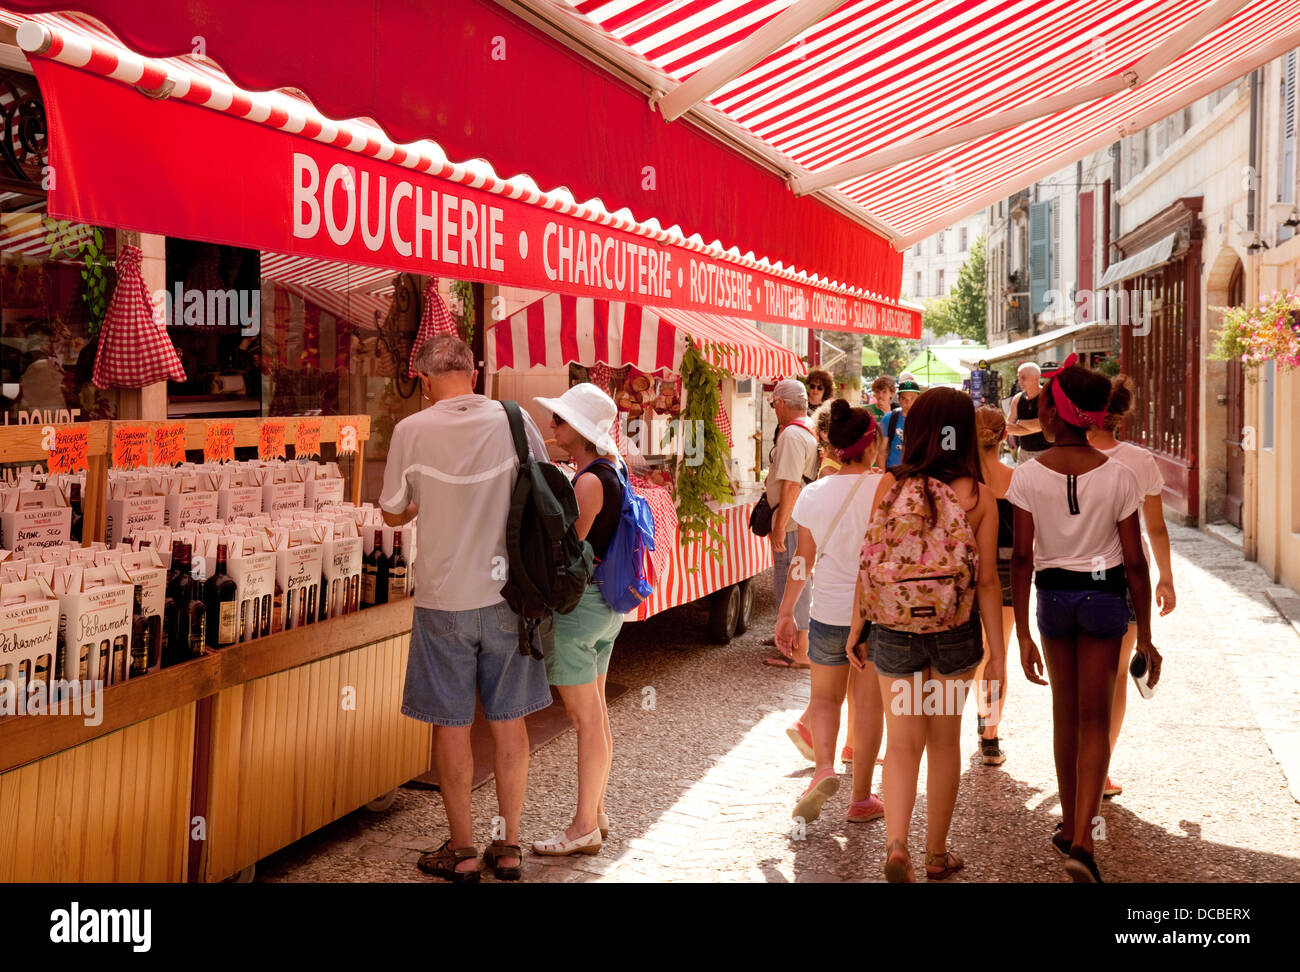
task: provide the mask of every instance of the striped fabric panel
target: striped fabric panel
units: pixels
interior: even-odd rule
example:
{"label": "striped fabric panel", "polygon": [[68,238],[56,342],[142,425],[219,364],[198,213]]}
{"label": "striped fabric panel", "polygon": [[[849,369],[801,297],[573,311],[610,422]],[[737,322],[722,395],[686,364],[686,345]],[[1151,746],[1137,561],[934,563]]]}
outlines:
{"label": "striped fabric panel", "polygon": [[[858,0],[846,3],[716,91],[707,103],[804,169],[817,171],[1121,74],[1208,8],[1209,0]],[[1189,102],[1211,73],[1226,71],[1234,79],[1254,67],[1266,45],[1300,46],[1300,0],[1254,0],[1137,88],[855,179],[839,187],[843,194],[904,237],[944,225],[1115,140],[1127,122],[1142,113],[1169,114]],[[708,3],[652,3],[633,0],[567,0],[592,25],[671,78],[684,81],[791,5],[783,0],[720,0]]]}

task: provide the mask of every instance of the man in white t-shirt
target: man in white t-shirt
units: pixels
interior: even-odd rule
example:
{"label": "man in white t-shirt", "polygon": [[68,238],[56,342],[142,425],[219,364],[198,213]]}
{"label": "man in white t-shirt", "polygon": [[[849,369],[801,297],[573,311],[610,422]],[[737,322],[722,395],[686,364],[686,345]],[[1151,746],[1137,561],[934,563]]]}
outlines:
{"label": "man in white t-shirt", "polygon": [[[778,605],[783,596],[790,565],[797,542],[797,527],[792,517],[794,507],[804,483],[816,480],[819,443],[806,417],[807,397],[804,385],[796,379],[785,379],[775,386],[770,402],[776,413],[778,428],[765,485],[767,500],[773,511],[769,541],[773,548],[775,597]],[[795,615],[798,634],[792,656],[765,659],[766,663],[779,667],[808,668],[808,631],[811,590],[810,586],[805,588],[796,606]]]}
{"label": "man in white t-shirt", "polygon": [[[423,511],[417,522],[415,607],[402,708],[403,714],[437,726],[435,753],[451,837],[441,848],[421,855],[420,870],[461,883],[477,880],[478,868],[470,808],[473,761],[470,739],[477,693],[493,735],[499,812],[505,823],[504,841],[493,841],[514,850],[509,856],[496,856],[503,868],[518,867],[519,823],[527,780],[529,745],[523,717],[552,703],[543,661],[519,653],[517,616],[504,601],[502,566],[508,562],[505,529],[519,464],[506,413],[501,404],[474,393],[476,371],[471,350],[457,338],[441,334],[425,343],[415,361],[423,392],[432,405],[398,422],[392,434],[380,503],[386,523],[401,526]],[[531,455],[547,456],[543,439],[526,411],[522,416]]]}

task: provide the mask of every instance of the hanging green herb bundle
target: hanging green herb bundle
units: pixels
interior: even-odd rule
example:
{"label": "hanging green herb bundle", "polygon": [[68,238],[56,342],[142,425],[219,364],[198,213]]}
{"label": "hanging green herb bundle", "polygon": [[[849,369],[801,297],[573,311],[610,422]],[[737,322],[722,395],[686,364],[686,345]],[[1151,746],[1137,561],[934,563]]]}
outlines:
{"label": "hanging green herb bundle", "polygon": [[[733,498],[729,464],[730,451],[723,435],[716,424],[721,382],[730,373],[705,360],[693,343],[689,342],[682,361],[681,372],[685,401],[680,417],[684,433],[696,437],[686,440],[695,446],[686,452],[699,460],[684,459],[678,463],[676,479],[676,503],[683,543],[703,537],[711,555],[718,561],[725,539],[720,529],[723,517],[707,504],[711,501],[724,504]],[[702,431],[703,444],[697,440]]]}

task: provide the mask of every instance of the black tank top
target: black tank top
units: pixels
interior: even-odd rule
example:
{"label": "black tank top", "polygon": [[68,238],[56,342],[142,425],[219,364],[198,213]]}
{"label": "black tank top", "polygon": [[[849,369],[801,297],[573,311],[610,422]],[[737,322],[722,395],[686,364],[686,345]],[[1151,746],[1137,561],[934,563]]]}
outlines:
{"label": "black tank top", "polygon": [[[1017,402],[1016,409],[1017,413],[1016,420],[1038,419],[1039,400],[1042,393],[1030,400],[1022,391]],[[1028,435],[1018,436],[1019,447],[1031,451],[1046,451],[1051,445],[1041,432]]]}
{"label": "black tank top", "polygon": [[595,558],[599,560],[605,557],[610,543],[617,529],[621,514],[622,500],[622,486],[618,472],[606,460],[596,460],[581,472],[595,475],[601,482],[603,489],[603,503],[590,528],[586,539],[591,544]]}
{"label": "black tank top", "polygon": [[1013,547],[1014,539],[1013,529],[1014,519],[1014,506],[1007,499],[997,499],[998,525],[997,543],[999,560],[1009,559],[1009,554],[1003,553]]}

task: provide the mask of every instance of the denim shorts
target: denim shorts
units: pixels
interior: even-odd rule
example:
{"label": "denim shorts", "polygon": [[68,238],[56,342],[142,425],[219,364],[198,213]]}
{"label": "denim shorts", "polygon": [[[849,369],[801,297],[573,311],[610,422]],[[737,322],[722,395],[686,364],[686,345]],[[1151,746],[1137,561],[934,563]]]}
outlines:
{"label": "denim shorts", "polygon": [[984,651],[982,631],[978,612],[972,612],[971,618],[967,623],[947,631],[931,634],[920,634],[886,628],[878,624],[872,627],[868,657],[880,674],[888,676],[908,676],[922,671],[928,667],[944,677],[972,670],[983,660]]}
{"label": "denim shorts", "polygon": [[518,618],[504,600],[494,605],[466,611],[445,611],[415,607],[401,712],[410,717],[442,727],[466,727],[474,722],[476,691],[488,721],[505,721],[520,718],[552,704],[543,661],[520,654],[518,646]]}
{"label": "denim shorts", "polygon": [[584,685],[596,681],[597,675],[606,675],[615,640],[623,625],[624,617],[609,607],[597,585],[589,584],[577,605],[569,614],[555,614],[553,637],[548,640],[545,652],[546,668],[550,684],[558,686]]}
{"label": "denim shorts", "polygon": [[[786,548],[784,552],[774,552],[774,579],[775,595],[778,611],[782,601],[787,583],[789,569],[797,547],[798,533],[797,529],[788,532],[786,536]],[[807,580],[802,593],[796,602],[793,612],[797,631],[808,631],[813,589],[813,580],[811,574]]]}
{"label": "denim shorts", "polygon": [[[812,617],[809,627],[809,658],[814,663],[826,666],[841,666],[849,663],[846,651],[846,644],[851,630],[849,626],[825,624]],[[866,641],[871,628],[870,622],[866,622],[861,638]]]}
{"label": "denim shorts", "polygon": [[1121,638],[1126,631],[1130,612],[1122,592],[1109,590],[1059,590],[1038,588],[1037,593],[1037,618],[1039,631],[1043,638],[1068,639],[1082,634],[1099,639]]}

